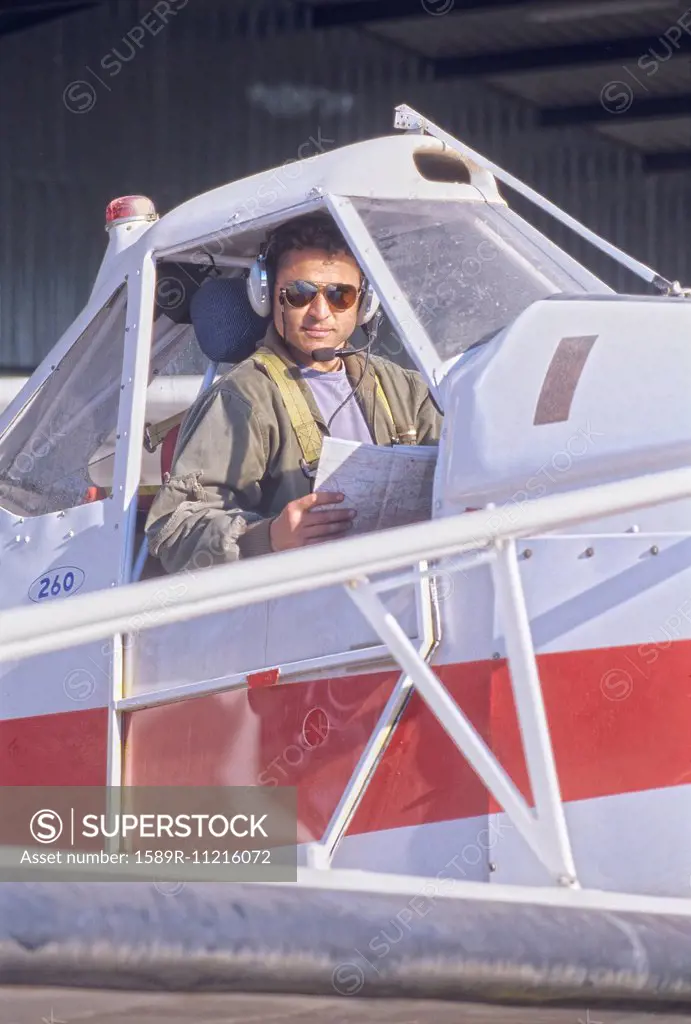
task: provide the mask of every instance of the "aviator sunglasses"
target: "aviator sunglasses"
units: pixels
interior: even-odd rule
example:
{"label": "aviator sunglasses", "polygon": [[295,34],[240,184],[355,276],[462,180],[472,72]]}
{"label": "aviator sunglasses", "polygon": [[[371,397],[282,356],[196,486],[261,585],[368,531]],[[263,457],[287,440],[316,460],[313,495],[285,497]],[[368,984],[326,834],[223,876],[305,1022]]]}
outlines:
{"label": "aviator sunglasses", "polygon": [[335,284],[317,285],[316,283],[304,280],[296,280],[283,287],[280,293],[292,308],[304,308],[308,306],[314,301],[318,294],[323,294],[328,304],[333,311],[342,312],[351,308],[357,300],[362,290],[362,286],[358,287],[348,284]]}

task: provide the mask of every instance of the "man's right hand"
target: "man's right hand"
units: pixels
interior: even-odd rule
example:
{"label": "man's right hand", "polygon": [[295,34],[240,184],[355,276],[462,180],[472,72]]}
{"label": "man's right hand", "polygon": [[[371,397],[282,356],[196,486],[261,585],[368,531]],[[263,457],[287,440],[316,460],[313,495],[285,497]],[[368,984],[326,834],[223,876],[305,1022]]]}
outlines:
{"label": "man's right hand", "polygon": [[318,506],[338,504],[344,500],[344,494],[329,492],[316,492],[288,503],[280,514],[272,522],[270,528],[270,537],[272,548],[276,552],[323,542],[330,539],[339,539],[348,534],[352,527],[352,522],[356,514],[353,510],[345,508],[337,509],[322,509]]}

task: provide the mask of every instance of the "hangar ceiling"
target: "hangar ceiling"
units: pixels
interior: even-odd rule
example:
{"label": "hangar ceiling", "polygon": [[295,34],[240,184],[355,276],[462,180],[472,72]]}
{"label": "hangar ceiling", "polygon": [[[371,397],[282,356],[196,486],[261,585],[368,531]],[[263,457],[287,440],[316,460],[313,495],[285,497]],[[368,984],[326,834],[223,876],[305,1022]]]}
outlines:
{"label": "hangar ceiling", "polygon": [[[644,171],[652,173],[691,169],[691,0],[292,0],[291,6],[301,12],[303,28],[337,32],[346,29],[365,32],[417,56],[433,81],[472,79],[532,104],[544,129],[582,126],[641,152]],[[37,24],[101,3],[106,0],[0,0],[0,34],[25,30]],[[191,0],[202,7],[207,0]]]}
{"label": "hangar ceiling", "polygon": [[303,5],[313,28],[328,29],[357,28],[418,54],[433,80],[474,78],[537,107],[539,123],[545,128],[583,126],[642,152],[644,170],[657,173],[691,168],[691,5],[686,0],[403,0],[311,0]]}

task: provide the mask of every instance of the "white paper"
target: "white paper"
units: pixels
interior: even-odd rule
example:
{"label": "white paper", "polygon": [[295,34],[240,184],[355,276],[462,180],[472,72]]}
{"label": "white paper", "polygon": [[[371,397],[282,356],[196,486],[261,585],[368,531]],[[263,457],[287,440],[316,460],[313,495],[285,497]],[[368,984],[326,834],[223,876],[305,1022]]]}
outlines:
{"label": "white paper", "polygon": [[380,446],[324,437],[315,483],[315,491],[344,493],[344,501],[338,507],[355,509],[357,513],[351,533],[363,533],[431,519],[433,484],[438,450],[436,446]]}

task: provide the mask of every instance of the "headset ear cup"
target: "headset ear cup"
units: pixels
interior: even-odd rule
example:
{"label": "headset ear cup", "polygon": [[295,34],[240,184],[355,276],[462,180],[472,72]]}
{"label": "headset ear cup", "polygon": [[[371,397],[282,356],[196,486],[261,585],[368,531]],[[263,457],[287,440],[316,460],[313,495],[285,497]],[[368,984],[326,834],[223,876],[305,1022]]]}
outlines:
{"label": "headset ear cup", "polygon": [[271,290],[265,260],[259,257],[251,266],[247,280],[247,293],[250,304],[255,312],[262,317],[268,317],[271,311]]}
{"label": "headset ear cup", "polygon": [[369,282],[365,289],[359,308],[357,320],[357,325],[362,326],[367,323],[372,319],[379,308],[380,301]]}

